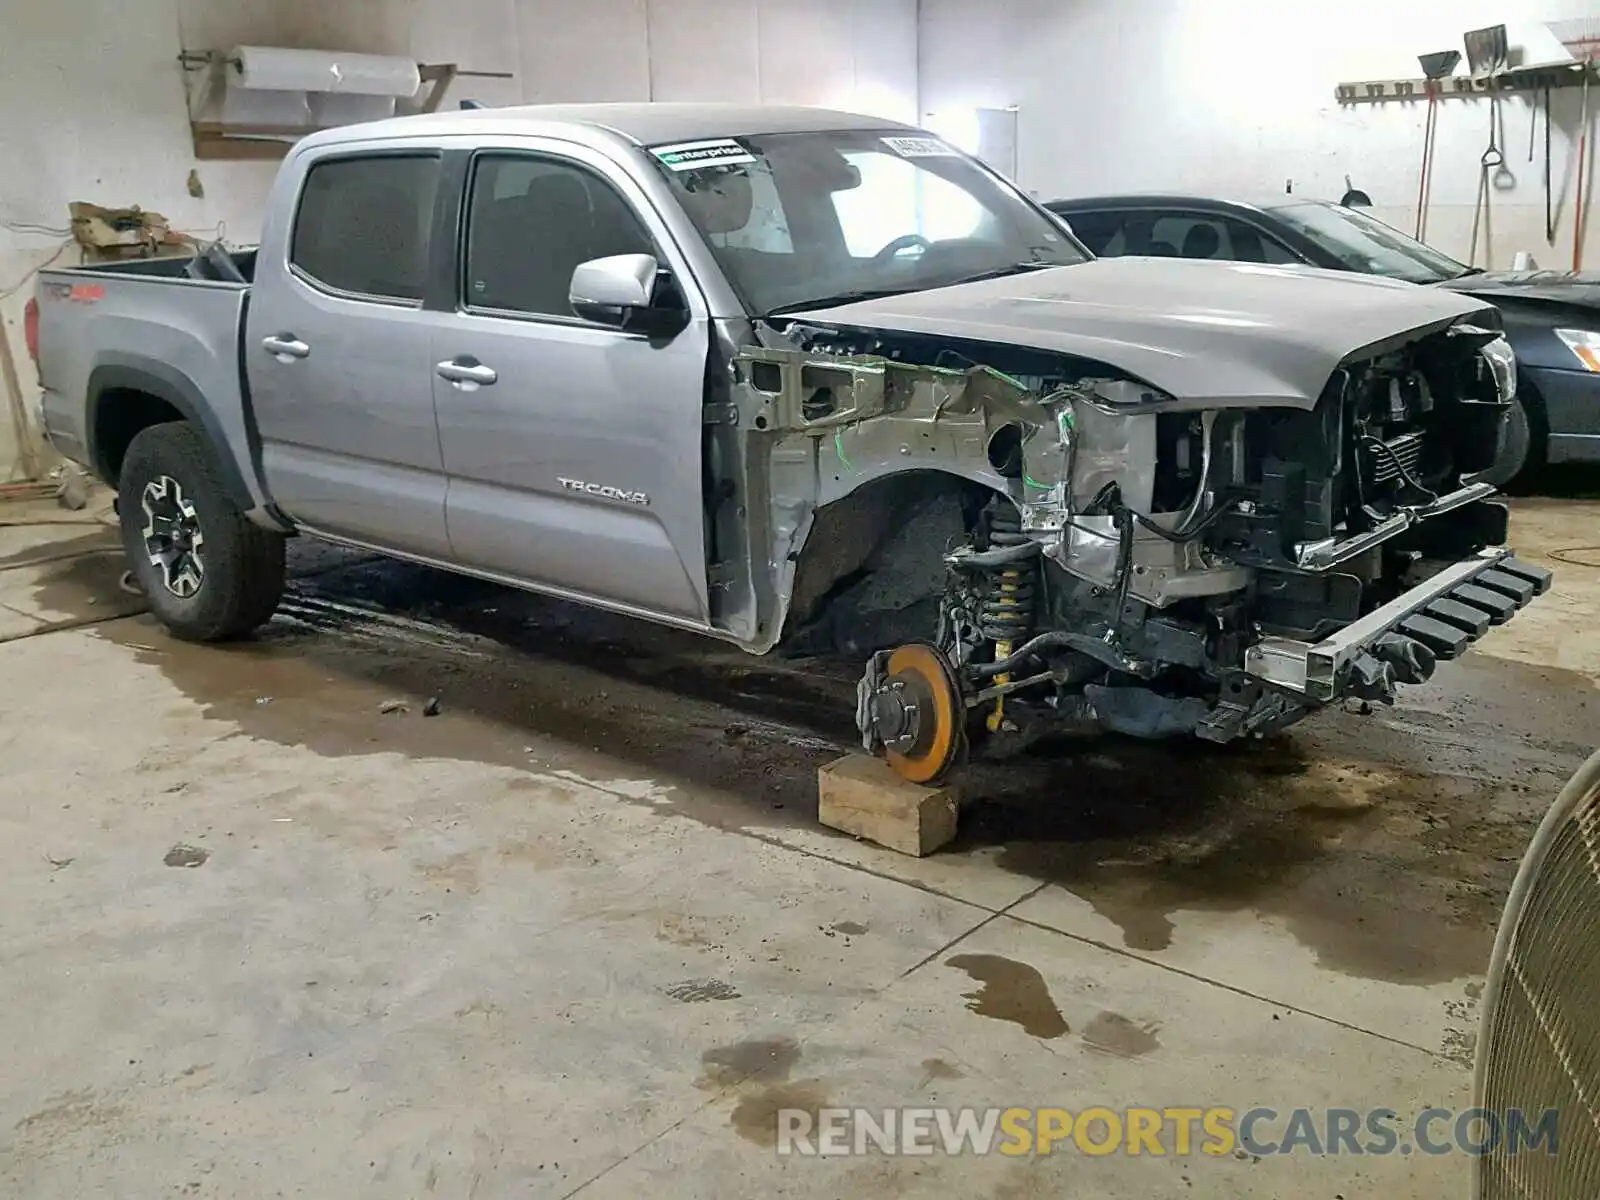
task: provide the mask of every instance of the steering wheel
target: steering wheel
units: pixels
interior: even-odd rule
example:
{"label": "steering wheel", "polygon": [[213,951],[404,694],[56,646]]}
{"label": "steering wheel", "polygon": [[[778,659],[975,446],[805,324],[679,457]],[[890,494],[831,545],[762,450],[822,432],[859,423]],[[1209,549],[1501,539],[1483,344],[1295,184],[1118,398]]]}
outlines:
{"label": "steering wheel", "polygon": [[919,246],[925,250],[932,245],[931,241],[919,234],[911,233],[893,239],[874,254],[871,261],[874,266],[885,266],[899,251]]}

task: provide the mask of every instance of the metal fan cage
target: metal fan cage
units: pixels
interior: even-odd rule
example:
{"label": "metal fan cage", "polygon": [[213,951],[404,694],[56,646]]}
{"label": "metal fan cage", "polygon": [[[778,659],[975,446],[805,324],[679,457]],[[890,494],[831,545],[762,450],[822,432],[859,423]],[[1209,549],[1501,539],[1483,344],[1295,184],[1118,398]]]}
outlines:
{"label": "metal fan cage", "polygon": [[[1475,1104],[1498,1131],[1475,1162],[1473,1195],[1478,1200],[1578,1200],[1600,1196],[1600,755],[1597,751],[1571,779],[1541,823],[1515,877],[1497,935],[1486,986],[1475,1076]],[[1558,1111],[1555,1146],[1516,1144],[1513,1112],[1520,1113],[1524,1129],[1536,1125],[1550,1108]]]}

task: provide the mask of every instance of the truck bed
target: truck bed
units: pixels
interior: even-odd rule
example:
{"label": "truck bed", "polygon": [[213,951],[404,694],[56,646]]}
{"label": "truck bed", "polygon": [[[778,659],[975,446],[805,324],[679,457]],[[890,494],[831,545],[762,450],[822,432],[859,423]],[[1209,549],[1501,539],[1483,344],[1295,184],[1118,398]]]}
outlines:
{"label": "truck bed", "polygon": [[[155,258],[135,259],[120,262],[86,265],[64,270],[125,278],[158,279],[194,281],[189,272],[197,256],[191,254]],[[227,256],[239,269],[247,281],[253,281],[257,254],[256,248],[251,247],[242,250],[227,252]],[[209,274],[201,276],[204,280],[218,282],[237,282],[229,280],[218,280]]]}
{"label": "truck bed", "polygon": [[[216,447],[254,447],[245,386],[241,373],[241,338],[251,290],[249,283],[189,275],[195,255],[41,271],[38,282],[40,413],[49,438],[60,451],[114,486],[119,464],[99,457],[93,425],[113,426],[155,396],[178,416],[198,422]],[[242,477],[237,482],[255,508],[266,501],[253,461],[222,465]],[[253,277],[256,253],[252,248],[229,256],[248,278]]]}

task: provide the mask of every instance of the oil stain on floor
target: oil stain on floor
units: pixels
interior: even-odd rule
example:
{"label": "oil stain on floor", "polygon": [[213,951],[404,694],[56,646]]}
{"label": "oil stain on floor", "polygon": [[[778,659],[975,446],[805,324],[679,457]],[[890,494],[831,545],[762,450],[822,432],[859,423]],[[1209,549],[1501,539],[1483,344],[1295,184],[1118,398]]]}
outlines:
{"label": "oil stain on floor", "polygon": [[1041,974],[1032,966],[996,955],[984,954],[962,954],[946,959],[946,965],[964,971],[981,986],[965,995],[968,1010],[978,1015],[1015,1024],[1034,1037],[1051,1040],[1065,1035],[1070,1031]]}
{"label": "oil stain on floor", "polygon": [[[990,852],[996,868],[1066,888],[1118,926],[1128,949],[1156,955],[1171,944],[1182,912],[1248,912],[1274,922],[1314,951],[1323,967],[1362,977],[1422,985],[1481,973],[1515,863],[1544,807],[1593,745],[1587,695],[1566,673],[1468,654],[1372,717],[1325,711],[1278,740],[1239,749],[1094,738],[1041,746],[1021,758],[972,766],[961,840],[947,854]],[[100,635],[125,644],[215,718],[233,721],[246,734],[335,756],[382,751],[582,772],[602,757],[672,789],[651,808],[741,831],[814,827],[816,768],[853,744],[854,669],[731,654],[699,638],[404,564],[295,550],[297,577],[279,615],[255,639],[229,647],[193,647],[167,640],[148,618],[99,626]],[[117,595],[114,558],[63,565],[34,598],[61,612],[92,612]],[[396,695],[419,698],[411,715],[381,716],[377,702]],[[444,712],[432,721],[415,716],[426,696],[443,696]]]}
{"label": "oil stain on floor", "polygon": [[1159,1027],[1153,1023],[1138,1023],[1116,1012],[1102,1011],[1082,1030],[1082,1039],[1087,1049],[1121,1058],[1138,1058],[1158,1050],[1161,1045],[1158,1037]]}
{"label": "oil stain on floor", "polygon": [[740,1042],[707,1050],[702,1057],[703,1074],[696,1084],[706,1090],[736,1089],[736,1101],[729,1115],[729,1124],[743,1139],[768,1149],[777,1143],[779,1113],[785,1111],[809,1112],[814,1127],[819,1109],[830,1106],[824,1080],[814,1079],[789,1080],[789,1075],[802,1057],[799,1044],[792,1038],[781,1036]]}
{"label": "oil stain on floor", "polygon": [[696,1085],[705,1090],[715,1090],[751,1083],[767,1083],[785,1080],[799,1060],[801,1053],[798,1042],[792,1037],[779,1036],[742,1041],[709,1049],[702,1055],[702,1074]]}

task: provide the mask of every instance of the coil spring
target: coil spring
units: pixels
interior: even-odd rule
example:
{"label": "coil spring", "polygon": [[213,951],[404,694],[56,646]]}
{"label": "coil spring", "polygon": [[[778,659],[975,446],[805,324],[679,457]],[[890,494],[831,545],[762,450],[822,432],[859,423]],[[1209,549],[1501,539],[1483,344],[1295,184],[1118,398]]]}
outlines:
{"label": "coil spring", "polygon": [[[983,637],[997,642],[1016,643],[1026,639],[1033,629],[1038,569],[1037,557],[1029,557],[993,570],[979,607],[977,625]],[[1027,544],[1031,539],[1022,532],[1020,514],[1010,502],[996,501],[988,511],[988,540],[990,549],[1002,549]]]}

